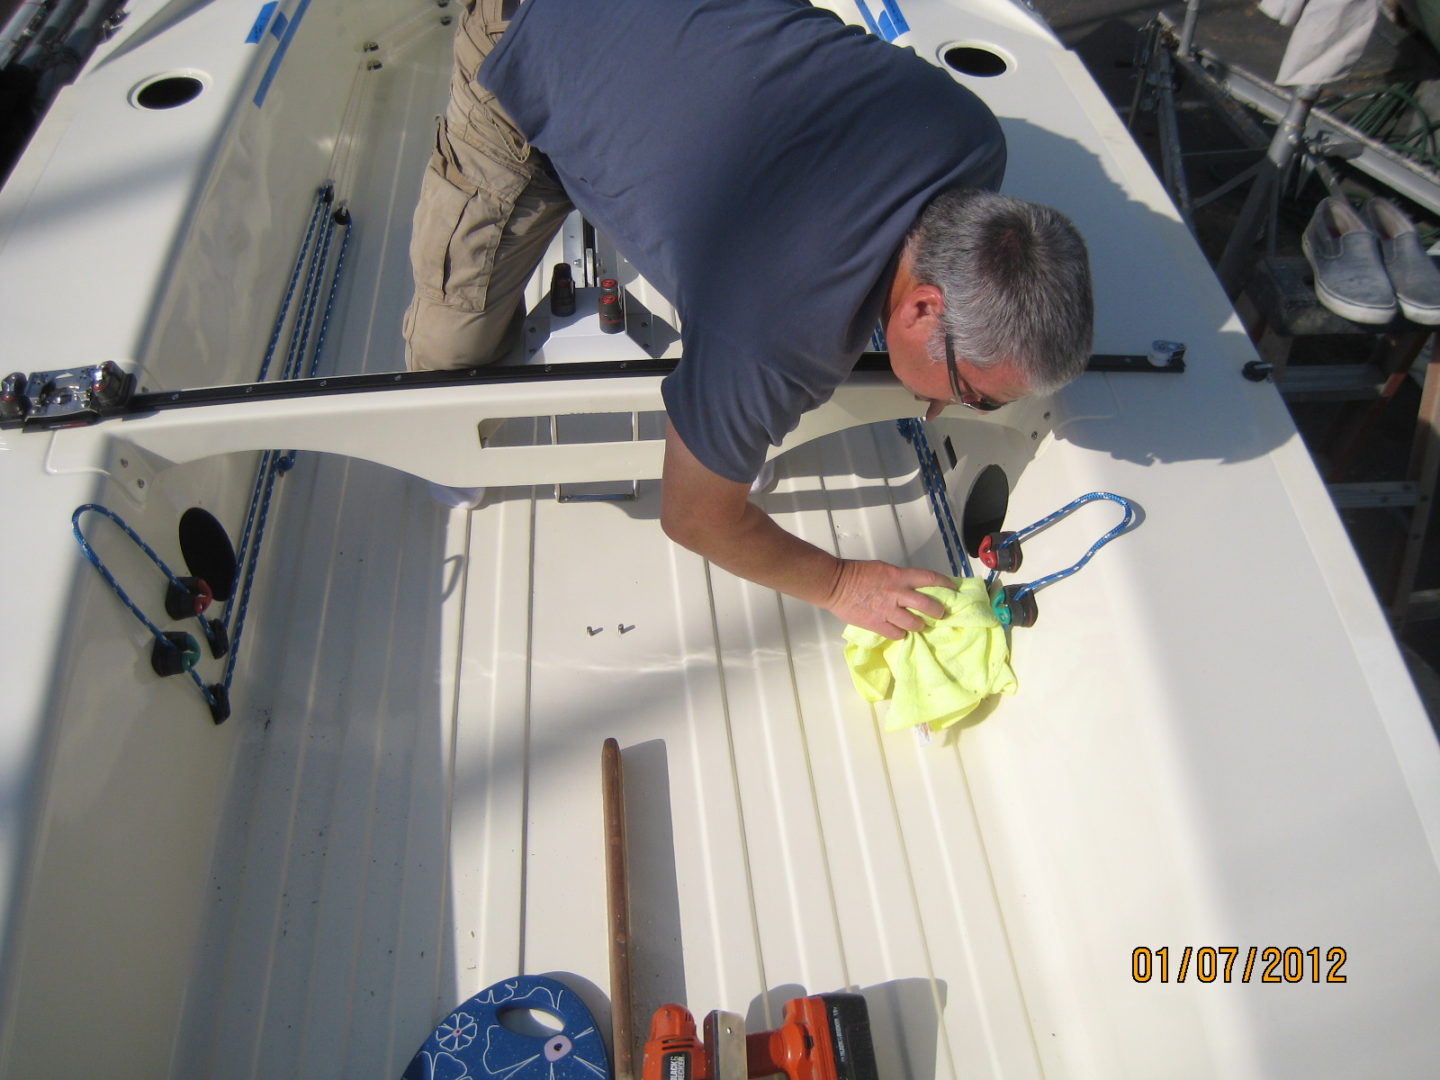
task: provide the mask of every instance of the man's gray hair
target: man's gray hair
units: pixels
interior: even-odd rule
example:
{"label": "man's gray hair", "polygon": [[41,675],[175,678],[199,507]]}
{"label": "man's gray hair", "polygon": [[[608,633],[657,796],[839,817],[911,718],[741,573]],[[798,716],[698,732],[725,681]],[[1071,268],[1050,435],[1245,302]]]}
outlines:
{"label": "man's gray hair", "polygon": [[951,188],[928,202],[906,240],[917,280],[938,287],[944,295],[943,327],[928,344],[931,357],[944,362],[944,330],[950,332],[957,358],[982,368],[1013,360],[1032,394],[1050,393],[1082,374],[1089,357],[1093,330],[1093,300],[1086,244],[1068,218],[1052,208],[979,189]]}

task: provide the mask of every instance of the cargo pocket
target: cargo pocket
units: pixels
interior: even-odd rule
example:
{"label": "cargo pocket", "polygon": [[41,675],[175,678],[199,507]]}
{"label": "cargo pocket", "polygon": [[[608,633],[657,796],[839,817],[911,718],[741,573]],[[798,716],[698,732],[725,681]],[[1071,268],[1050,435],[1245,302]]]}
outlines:
{"label": "cargo pocket", "polygon": [[509,23],[502,13],[503,0],[477,0],[462,20],[455,37],[455,58],[451,92],[452,108],[460,110],[451,119],[484,144],[504,154],[505,160],[523,164],[529,157],[529,144],[494,95],[481,84],[478,77],[480,66],[503,35]]}
{"label": "cargo pocket", "polygon": [[417,293],[429,300],[473,312],[481,311],[509,207],[504,195],[516,183],[510,176],[499,178],[498,191],[491,188],[483,174],[477,177],[481,187],[469,179],[456,160],[442,123],[437,133],[436,146],[423,177],[412,233],[410,251]]}

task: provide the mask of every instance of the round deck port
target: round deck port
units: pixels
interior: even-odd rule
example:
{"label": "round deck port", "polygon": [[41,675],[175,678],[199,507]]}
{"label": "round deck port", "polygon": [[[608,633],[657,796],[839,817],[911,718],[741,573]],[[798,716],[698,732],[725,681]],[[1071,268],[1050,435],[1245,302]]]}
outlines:
{"label": "round deck port", "polygon": [[199,507],[192,507],[181,516],[179,527],[179,543],[182,557],[191,575],[206,582],[214,599],[223,602],[230,599],[236,571],[236,554],[225,529],[213,515]]}
{"label": "round deck port", "polygon": [[992,464],[984,468],[976,477],[964,504],[961,525],[961,537],[964,548],[971,557],[977,556],[981,542],[987,534],[1001,531],[1008,508],[1009,485],[1007,477],[1000,467]]}
{"label": "round deck port", "polygon": [[1011,59],[990,46],[976,43],[962,43],[946,47],[941,54],[946,65],[963,74],[983,78],[995,77],[1003,74],[1014,65]]}
{"label": "round deck port", "polygon": [[195,71],[177,71],[150,77],[133,88],[129,96],[130,103],[137,108],[154,111],[167,110],[181,106],[195,99],[206,89],[207,81],[203,74]]}

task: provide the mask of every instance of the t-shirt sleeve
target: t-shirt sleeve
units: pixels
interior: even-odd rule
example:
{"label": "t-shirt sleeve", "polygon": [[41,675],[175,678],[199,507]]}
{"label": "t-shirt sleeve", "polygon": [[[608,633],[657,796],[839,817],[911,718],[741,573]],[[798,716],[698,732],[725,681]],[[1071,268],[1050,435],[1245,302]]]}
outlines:
{"label": "t-shirt sleeve", "polygon": [[748,484],[758,474],[770,447],[779,444],[796,427],[802,414],[828,398],[834,387],[808,388],[786,370],[786,356],[753,354],[753,343],[744,352],[723,343],[702,342],[686,347],[686,357],[661,386],[668,416],[687,448],[703,465],[727,479]]}

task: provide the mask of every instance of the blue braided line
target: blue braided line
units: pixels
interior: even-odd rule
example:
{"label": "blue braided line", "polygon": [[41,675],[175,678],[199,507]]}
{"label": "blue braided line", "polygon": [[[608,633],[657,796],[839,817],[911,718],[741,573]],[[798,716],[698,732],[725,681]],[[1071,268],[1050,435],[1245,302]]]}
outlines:
{"label": "blue braided line", "polygon": [[[258,497],[260,504],[254,519],[254,534],[243,562],[237,563],[237,591],[232,593],[238,600],[222,684],[228,692],[231,687],[236,666],[253,584],[270,509],[276,478],[283,470],[278,452],[271,450],[262,452],[255,490],[252,494],[252,511]],[[239,582],[242,565],[244,569],[243,586]]]}
{"label": "blue braided line", "polygon": [[317,373],[320,359],[328,334],[328,330],[345,264],[346,256],[352,233],[351,220],[347,218],[339,227],[344,229],[344,235],[338,252],[325,307],[307,376],[313,378]]}
{"label": "blue braided line", "polygon": [[[345,263],[345,257],[351,237],[350,220],[336,224],[345,230],[337,257],[331,280],[324,312],[318,332],[307,377],[315,377],[328,333],[329,325]],[[287,471],[294,466],[298,451],[290,449],[277,461],[277,468],[282,472]]]}
{"label": "blue braided line", "polygon": [[1098,500],[1111,501],[1121,506],[1125,512],[1122,521],[1098,539],[1080,559],[1071,566],[1023,585],[1016,590],[1015,598],[1030,594],[1072,575],[1084,567],[1099,550],[1131,528],[1135,521],[1135,511],[1129,500],[1109,492],[1091,492],[1075,499],[1058,510],[1024,529],[1018,531],[1009,542],[1014,542],[1043,530],[1087,503]]}
{"label": "blue braided line", "polygon": [[89,503],[78,507],[72,515],[72,529],[75,537],[86,557],[125,605],[158,639],[164,640],[164,631],[149,618],[134,602],[108,569],[83,534],[79,522],[81,515],[87,512],[96,512],[113,521],[132,542],[159,568],[174,585],[183,588],[183,584],[147,543],[116,514],[100,504]]}
{"label": "blue braided line", "polygon": [[[183,589],[184,585],[152,548],[119,516],[102,505],[91,503],[78,507],[72,515],[72,531],[86,558],[121,601],[158,641],[169,644],[164,631],[149,618],[131,598],[91,546],[80,528],[79,519],[85,512],[96,512],[114,522],[131,541],[162,571],[172,584]],[[186,670],[207,704],[213,709],[216,704],[215,699],[193,667]]]}
{"label": "blue braided line", "polygon": [[[262,547],[278,476],[293,466],[296,456],[294,449],[284,453],[271,450],[262,453],[243,530],[232,593],[238,601],[227,613],[234,612],[230,647],[222,683],[227,693],[232,685]],[[321,239],[310,253],[300,307],[293,327],[283,377],[288,380],[299,376],[319,306],[319,297],[336,228],[344,229],[308,371],[310,378],[315,375],[327,336],[352,234],[353,219],[347,216],[342,224],[332,212]],[[333,199],[333,185],[327,185],[321,192],[324,206]],[[308,233],[305,248],[310,247]]]}
{"label": "blue braided line", "polygon": [[263,382],[267,375],[278,345],[299,280],[302,269],[308,257],[313,236],[325,206],[329,201],[332,188],[328,184],[317,191],[312,213],[302,245],[297,255],[283,300],[277,316],[262,364],[255,381]]}
{"label": "blue braided line", "polygon": [[952,575],[970,577],[973,573],[963,547],[944,487],[943,478],[939,473],[933,454],[924,436],[922,422],[912,417],[896,421],[901,434],[909,439],[916,453],[923,485],[942,538]]}
{"label": "blue braided line", "polygon": [[[312,245],[317,227],[327,206],[333,198],[333,185],[327,184],[317,189],[310,219],[293,267],[285,295],[275,321],[261,368],[256,381],[264,381],[274,358],[303,270],[312,257]],[[262,456],[252,487],[252,495],[241,534],[235,573],[230,585],[230,596],[236,597],[240,588],[242,572],[248,557],[249,546],[267,470],[266,463],[267,454]],[[227,629],[231,628],[233,605],[227,605],[226,618]],[[234,651],[232,634],[232,656]]]}
{"label": "blue braided line", "polygon": [[328,219],[320,241],[315,250],[309,267],[295,328],[292,332],[291,344],[282,378],[288,380],[296,378],[302,368],[318,303],[319,288],[329,256],[329,248],[336,226],[332,214]]}
{"label": "blue braided line", "polygon": [[295,378],[303,362],[305,347],[314,314],[316,292],[328,257],[327,241],[334,228],[333,215],[327,214],[324,218],[306,268],[304,283],[301,287],[299,305],[291,331],[286,362],[280,378],[286,380]]}
{"label": "blue braided line", "polygon": [[922,474],[936,519],[943,538],[952,574],[968,577],[972,574],[945,490],[943,478],[938,469],[933,452],[923,434],[923,426],[919,420],[912,420],[915,446]]}
{"label": "blue braided line", "polygon": [[[254,528],[263,490],[267,467],[268,458],[272,451],[262,451],[252,486],[252,495],[238,545],[235,573],[231,583],[230,597],[239,597],[243,570],[250,555],[251,534]],[[231,623],[234,605],[228,605],[226,615],[227,629]]]}

